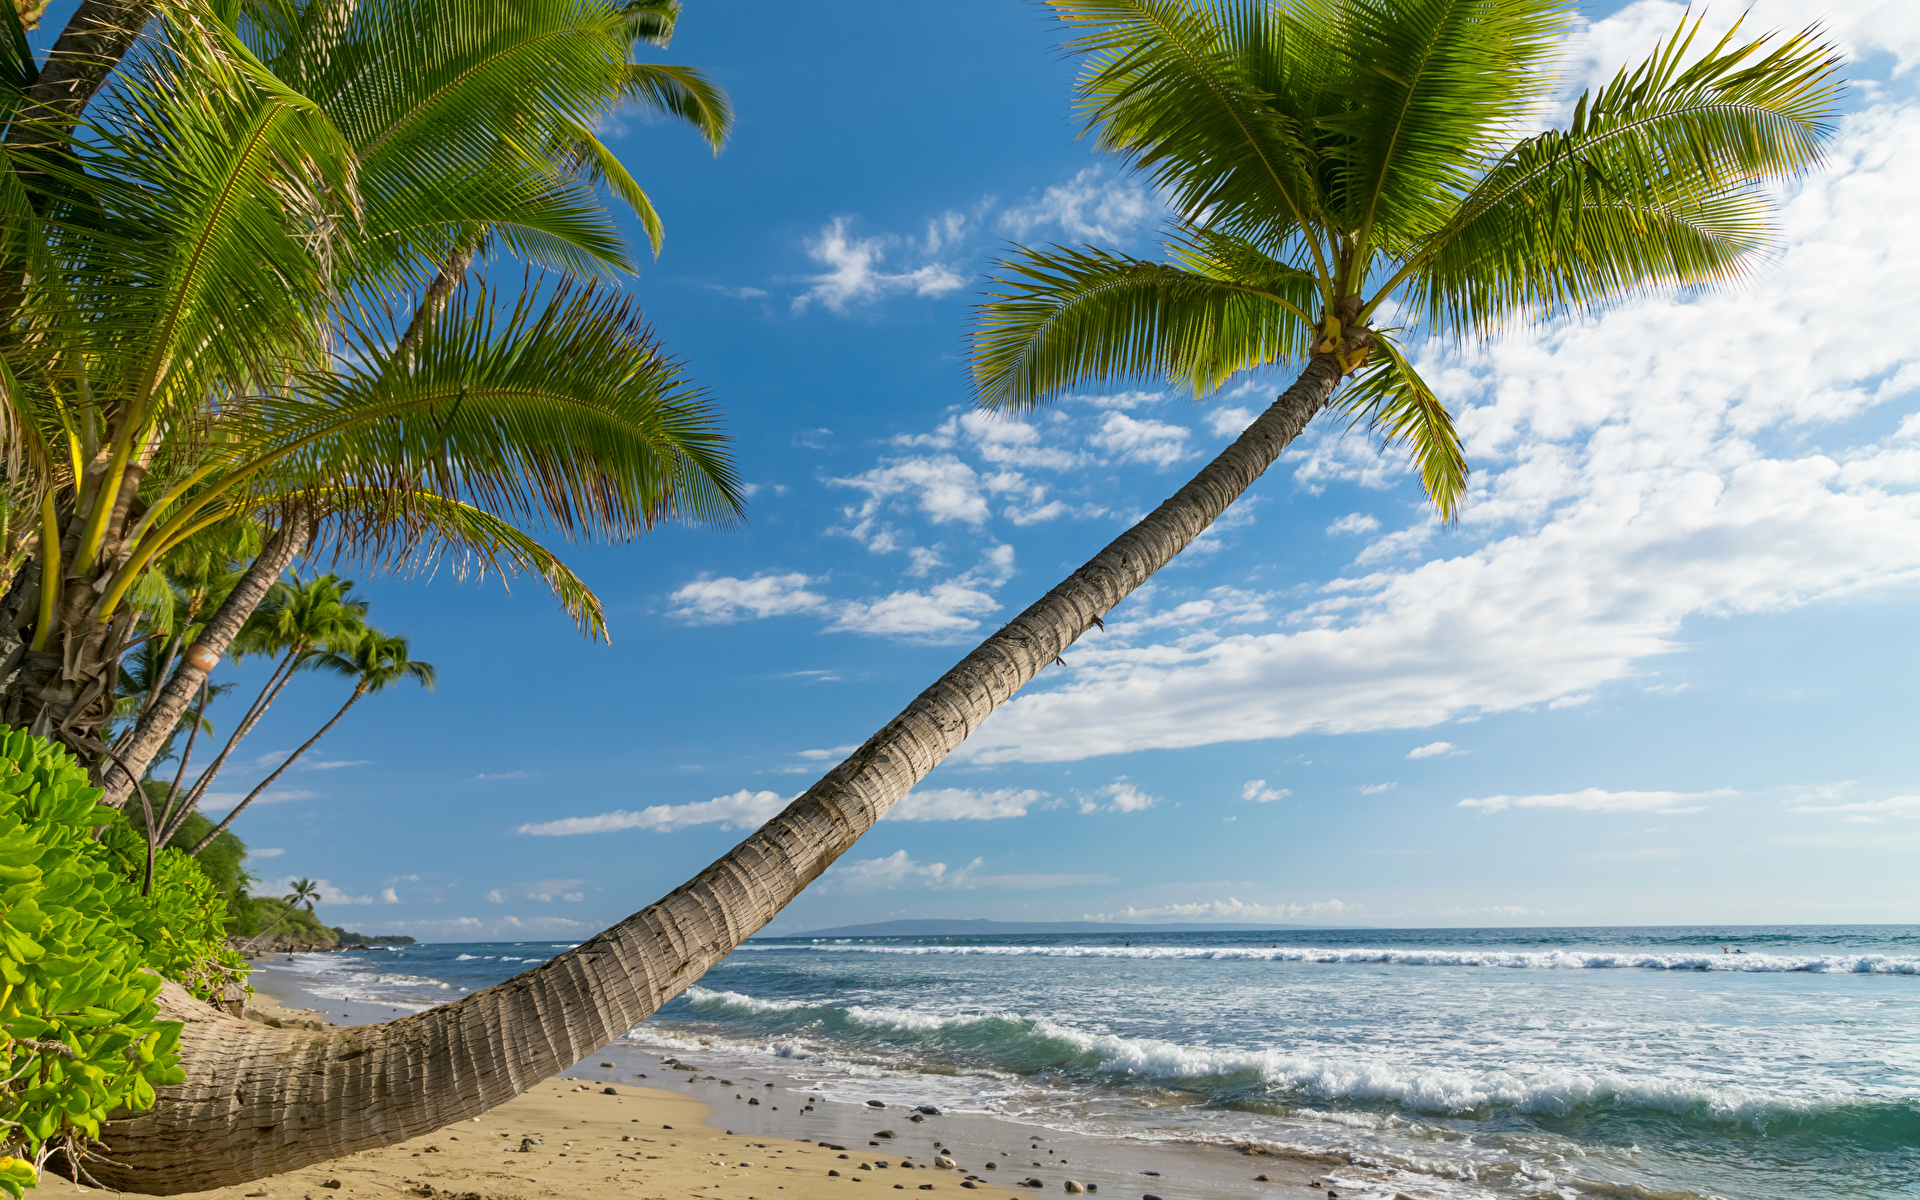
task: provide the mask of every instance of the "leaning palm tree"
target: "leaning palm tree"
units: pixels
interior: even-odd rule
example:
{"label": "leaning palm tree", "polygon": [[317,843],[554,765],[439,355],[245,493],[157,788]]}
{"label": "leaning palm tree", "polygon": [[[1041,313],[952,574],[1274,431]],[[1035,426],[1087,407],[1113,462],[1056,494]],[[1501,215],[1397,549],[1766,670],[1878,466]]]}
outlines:
{"label": "leaning palm tree", "polygon": [[1806,36],[1709,47],[1694,60],[1686,29],[1636,70],[1583,97],[1566,128],[1521,137],[1520,127],[1548,90],[1551,55],[1574,16],[1559,0],[1332,0],[1201,4],[1195,0],[1052,0],[1088,63],[1079,91],[1099,143],[1152,173],[1180,213],[1171,263],[1145,262],[1095,250],[1024,252],[983,314],[974,363],[983,404],[1027,406],[1078,380],[1112,374],[1163,373],[1203,390],[1235,371],[1282,360],[1303,366],[1299,380],[1194,480],[977,648],[779,815],[669,896],[538,968],[451,1005],[382,1025],[316,1034],[270,1029],[224,1018],[169,984],[165,1009],[183,1022],[187,1078],[159,1107],[114,1126],[100,1179],[134,1191],[181,1192],[228,1184],[401,1139],[483,1112],[628,1031],[762,927],[1009,698],[1218,517],[1317,412],[1331,405],[1410,443],[1435,501],[1451,512],[1465,476],[1443,407],[1407,365],[1402,335],[1375,326],[1389,299],[1433,333],[1477,337],[1509,321],[1578,313],[1641,288],[1715,283],[1736,277],[1766,244],[1767,202],[1755,182],[1789,176],[1815,162],[1833,97],[1833,51]]}
{"label": "leaning palm tree", "polygon": [[[0,718],[56,737],[93,762],[111,804],[124,802],[253,608],[298,552],[337,553],[378,568],[421,569],[448,555],[475,571],[530,572],[545,581],[588,634],[603,632],[598,599],[529,529],[596,540],[627,541],[664,520],[730,521],[741,503],[714,407],[626,303],[596,283],[634,268],[595,179],[639,211],[657,246],[658,222],[639,187],[591,132],[602,117],[637,102],[685,119],[716,144],[727,128],[725,100],[693,70],[633,63],[637,42],[664,39],[678,6],[670,0],[183,0],[87,0],[41,71],[16,23],[0,20],[0,431],[12,529],[33,530],[0,603]],[[117,663],[142,628],[138,595],[176,551],[209,532],[265,529],[264,543],[121,742],[106,745]],[[463,282],[478,245],[560,280],[501,292]]]}
{"label": "leaning palm tree", "polygon": [[303,906],[309,914],[313,914],[315,902],[321,897],[320,888],[315,881],[303,877],[290,882],[288,893],[280,898],[287,907],[270,925],[248,941],[245,948],[249,950]]}
{"label": "leaning palm tree", "polygon": [[[436,669],[429,663],[411,658],[409,643],[404,636],[386,634],[365,625],[351,637],[329,640],[328,648],[310,657],[309,668],[355,679],[355,686],[341,706],[309,739],[291,752],[209,831],[189,852],[196,856],[214,842],[247,807],[339,723],[359,700],[404,680],[411,680],[430,691],[436,684]],[[190,810],[183,808],[166,832],[169,838],[184,823]]]}

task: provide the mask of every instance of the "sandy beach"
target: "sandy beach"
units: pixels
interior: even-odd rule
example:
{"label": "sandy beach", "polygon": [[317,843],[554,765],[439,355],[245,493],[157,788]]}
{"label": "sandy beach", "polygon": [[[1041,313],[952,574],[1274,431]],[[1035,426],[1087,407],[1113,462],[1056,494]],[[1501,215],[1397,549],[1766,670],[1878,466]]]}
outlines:
{"label": "sandy beach", "polygon": [[[511,1200],[560,1195],[594,1200],[708,1197],[730,1200],[844,1200],[881,1189],[1012,1199],[1042,1194],[1075,1194],[1068,1181],[1092,1195],[1194,1200],[1252,1197],[1299,1200],[1332,1188],[1345,1197],[1369,1194],[1346,1185],[1334,1163],[1178,1143],[1137,1143],[1068,1135],[990,1117],[827,1102],[770,1079],[709,1075],[689,1053],[674,1061],[616,1045],[480,1118],[394,1145],[243,1185],[195,1194],[203,1200]],[[256,972],[255,1019],[332,1024],[388,1019],[388,1011],[307,996],[281,971]],[[326,1004],[325,1010],[284,1007],[281,1000]]]}

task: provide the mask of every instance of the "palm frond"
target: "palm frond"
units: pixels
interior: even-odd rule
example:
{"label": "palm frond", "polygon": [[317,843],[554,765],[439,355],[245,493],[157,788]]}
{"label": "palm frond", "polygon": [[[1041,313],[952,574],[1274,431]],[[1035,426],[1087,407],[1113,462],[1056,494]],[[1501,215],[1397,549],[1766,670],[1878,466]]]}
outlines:
{"label": "palm frond", "polygon": [[1441,225],[1498,151],[1510,142],[1519,119],[1552,88],[1554,73],[1543,69],[1578,15],[1568,0],[1304,0],[1295,7],[1295,19],[1329,34],[1329,56],[1338,66],[1332,88],[1341,105],[1320,118],[1321,150],[1332,166],[1327,206],[1364,249],[1400,256]]}
{"label": "palm frond", "polygon": [[648,111],[685,121],[701,134],[717,154],[732,129],[733,113],[727,95],[700,70],[682,65],[647,63],[628,64],[620,91],[621,98]]}
{"label": "palm frond", "polygon": [[1353,424],[1364,424],[1368,431],[1380,435],[1388,445],[1406,446],[1418,468],[1423,486],[1444,521],[1454,520],[1466,491],[1469,468],[1448,410],[1408,361],[1402,348],[1385,331],[1373,333],[1373,364],[1334,395],[1329,408],[1347,414]]}
{"label": "palm frond", "polygon": [[1311,140],[1318,116],[1316,82],[1294,42],[1307,35],[1280,7],[1252,0],[1203,5],[1183,0],[1047,0],[1069,33],[1064,48],[1087,57],[1078,87],[1079,107],[1100,145],[1144,170],[1182,217],[1278,246],[1299,241],[1321,277],[1329,276],[1333,256],[1323,234],[1320,168]]}
{"label": "palm frond", "polygon": [[[1095,249],[1024,250],[999,264],[998,289],[978,311],[971,370],[979,403],[988,408],[1028,409],[1087,380],[1121,376],[1170,376],[1203,396],[1240,369],[1303,357],[1314,336],[1306,309],[1316,295],[1314,277],[1259,254],[1249,244],[1224,236],[1194,234],[1184,244],[1185,266],[1150,262]],[[1246,278],[1221,278],[1238,271]]]}
{"label": "palm frond", "polygon": [[371,567],[408,574],[430,574],[445,564],[457,579],[499,577],[505,584],[526,573],[541,579],[586,636],[608,642],[604,608],[596,595],[560,558],[527,533],[478,507],[415,488],[323,487],[280,500],[311,503],[332,515],[317,534],[316,553],[333,552],[337,557],[360,560]]}
{"label": "palm frond", "polygon": [[1418,311],[1458,334],[1479,333],[1512,314],[1544,315],[1603,304],[1634,287],[1663,284],[1715,284],[1739,278],[1769,243],[1768,203],[1753,183],[1798,173],[1817,162],[1837,94],[1835,49],[1812,32],[1732,44],[1733,32],[1691,67],[1683,64],[1699,25],[1697,19],[1681,28],[1643,64],[1579,100],[1570,128],[1524,140],[1487,172],[1412,271],[1410,292]]}

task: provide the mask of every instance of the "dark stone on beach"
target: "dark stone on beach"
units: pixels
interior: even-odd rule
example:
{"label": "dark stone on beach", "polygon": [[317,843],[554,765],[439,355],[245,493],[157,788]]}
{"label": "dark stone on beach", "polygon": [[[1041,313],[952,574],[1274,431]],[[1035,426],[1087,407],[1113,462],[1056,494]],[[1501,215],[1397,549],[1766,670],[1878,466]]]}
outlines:
{"label": "dark stone on beach", "polygon": [[613,1087],[609,1086],[602,1089],[602,1094],[609,1095],[618,1095],[617,1090]]}
{"label": "dark stone on beach", "polygon": [[600,1067],[609,1069],[613,1068],[615,1064],[608,1062],[603,1062],[599,1064]]}
{"label": "dark stone on beach", "polygon": [[962,1188],[973,1189],[977,1188],[977,1184],[970,1180],[964,1180],[960,1185]]}
{"label": "dark stone on beach", "polygon": [[837,1169],[830,1169],[827,1173],[829,1177],[839,1177],[840,1173]]}
{"label": "dark stone on beach", "polygon": [[912,1115],[908,1118],[910,1122],[917,1123],[922,1123],[925,1118],[917,1113]]}
{"label": "dark stone on beach", "polygon": [[915,1111],[927,1115],[939,1115],[940,1111],[935,1106],[927,1105],[922,1105],[917,1107]]}
{"label": "dark stone on beach", "polygon": [[1273,1182],[1266,1174],[1262,1174],[1255,1177],[1255,1181],[1260,1182]]}
{"label": "dark stone on beach", "polygon": [[340,1189],[342,1185],[341,1181],[337,1179],[330,1179],[322,1182],[320,1186],[324,1188],[335,1189]]}
{"label": "dark stone on beach", "polygon": [[877,1131],[873,1136],[877,1138],[885,1138],[890,1139],[897,1136],[896,1131],[889,1130]]}
{"label": "dark stone on beach", "polygon": [[756,1098],[750,1098],[747,1103],[751,1106],[758,1106],[761,1102]]}
{"label": "dark stone on beach", "polygon": [[1153,1194],[1144,1194],[1142,1200],[1162,1200],[1162,1198]]}
{"label": "dark stone on beach", "polygon": [[1158,1177],[1160,1172],[1151,1170],[1139,1172],[1144,1175]]}
{"label": "dark stone on beach", "polygon": [[878,1108],[882,1108],[886,1107],[884,1103],[879,1101],[871,1100],[866,1103],[868,1107]]}
{"label": "dark stone on beach", "polygon": [[670,1125],[663,1125],[661,1128],[664,1130],[671,1130],[673,1127]]}
{"label": "dark stone on beach", "polygon": [[986,1162],[985,1165],[985,1169],[997,1169],[997,1165],[993,1162]]}
{"label": "dark stone on beach", "polygon": [[919,1185],[919,1190],[934,1190],[934,1185],[930,1184]]}

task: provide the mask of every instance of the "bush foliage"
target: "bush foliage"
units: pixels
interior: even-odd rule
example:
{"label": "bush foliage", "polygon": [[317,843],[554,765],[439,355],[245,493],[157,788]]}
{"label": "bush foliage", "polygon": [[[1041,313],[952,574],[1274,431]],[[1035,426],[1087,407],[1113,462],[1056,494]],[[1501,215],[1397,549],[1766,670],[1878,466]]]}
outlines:
{"label": "bush foliage", "polygon": [[101,793],[67,751],[44,739],[0,727],[0,1035],[0,1189],[17,1198],[50,1155],[64,1151],[78,1167],[106,1115],[117,1108],[144,1109],[155,1103],[155,1087],[181,1081],[177,1045],[181,1024],[158,1019],[155,1000],[165,975],[208,999],[244,976],[244,964],[222,944],[227,912],[220,890],[191,858],[170,847],[159,850],[146,894],[146,844],[116,810],[97,804]]}

